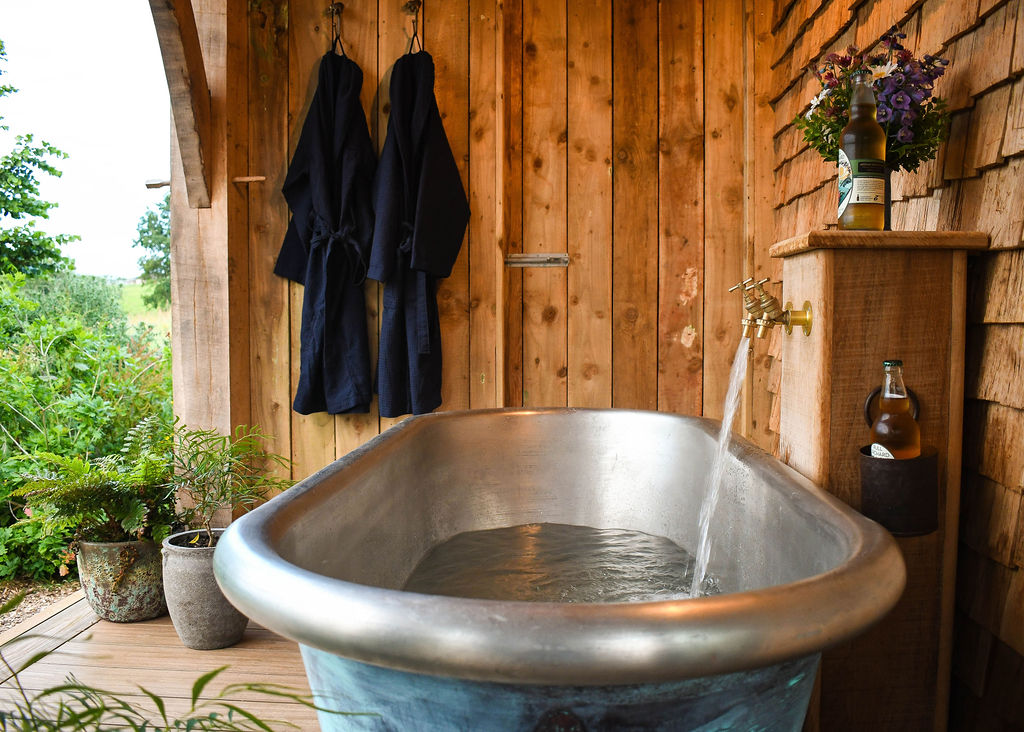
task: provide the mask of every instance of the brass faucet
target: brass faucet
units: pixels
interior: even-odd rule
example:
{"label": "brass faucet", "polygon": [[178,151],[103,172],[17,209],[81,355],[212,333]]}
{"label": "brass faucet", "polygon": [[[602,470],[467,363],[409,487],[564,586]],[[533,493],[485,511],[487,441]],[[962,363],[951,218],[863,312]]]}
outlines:
{"label": "brass faucet", "polygon": [[759,302],[750,292],[753,286],[748,285],[754,280],[750,277],[728,289],[729,293],[741,288],[741,292],[743,299],[745,309],[747,313],[741,320],[742,332],[742,337],[749,338],[756,324],[758,318],[762,317],[763,309]]}
{"label": "brass faucet", "polygon": [[787,302],[785,308],[781,306],[778,299],[766,291],[763,286],[769,278],[753,283],[753,278],[749,278],[729,289],[730,292],[743,286],[744,307],[748,314],[741,322],[743,327],[742,336],[747,338],[756,326],[756,338],[763,339],[769,330],[779,323],[784,327],[787,334],[791,334],[794,326],[801,326],[805,335],[810,335],[812,322],[812,313],[810,301],[805,301],[803,310],[794,310],[792,303]]}

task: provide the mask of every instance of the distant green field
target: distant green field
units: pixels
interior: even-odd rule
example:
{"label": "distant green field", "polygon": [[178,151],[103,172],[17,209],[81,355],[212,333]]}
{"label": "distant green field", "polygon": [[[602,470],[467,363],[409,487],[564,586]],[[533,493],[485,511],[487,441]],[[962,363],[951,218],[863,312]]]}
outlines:
{"label": "distant green field", "polygon": [[121,304],[130,322],[144,322],[152,325],[157,332],[163,334],[169,334],[171,329],[171,316],[170,309],[157,310],[151,309],[144,303],[143,298],[145,286],[140,284],[124,284],[121,290]]}

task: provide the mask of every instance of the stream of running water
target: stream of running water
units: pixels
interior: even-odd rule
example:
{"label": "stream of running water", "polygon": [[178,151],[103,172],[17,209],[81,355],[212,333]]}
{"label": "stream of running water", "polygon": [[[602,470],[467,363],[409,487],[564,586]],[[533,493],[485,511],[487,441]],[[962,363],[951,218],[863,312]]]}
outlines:
{"label": "stream of running water", "polygon": [[738,406],[746,371],[749,351],[749,337],[740,340],[732,365],[729,384],[717,446],[711,470],[707,482],[699,519],[699,540],[696,554],[696,562],[689,597],[700,597],[710,557],[712,539],[710,535],[710,526],[725,470],[732,425]]}

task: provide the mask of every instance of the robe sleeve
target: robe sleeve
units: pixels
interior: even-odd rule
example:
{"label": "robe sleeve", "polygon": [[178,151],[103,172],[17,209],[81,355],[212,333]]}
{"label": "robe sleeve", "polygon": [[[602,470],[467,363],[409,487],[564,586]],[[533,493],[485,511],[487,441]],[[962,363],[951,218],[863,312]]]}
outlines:
{"label": "robe sleeve", "polygon": [[375,280],[386,282],[391,280],[397,263],[398,251],[404,239],[404,230],[403,221],[404,215],[403,172],[398,149],[392,138],[389,121],[389,132],[378,165],[373,187],[373,198],[375,221],[367,276]]}
{"label": "robe sleeve", "polygon": [[426,128],[417,198],[410,267],[438,278],[449,277],[459,253],[470,214],[469,206],[458,169],[438,111],[434,105]]}

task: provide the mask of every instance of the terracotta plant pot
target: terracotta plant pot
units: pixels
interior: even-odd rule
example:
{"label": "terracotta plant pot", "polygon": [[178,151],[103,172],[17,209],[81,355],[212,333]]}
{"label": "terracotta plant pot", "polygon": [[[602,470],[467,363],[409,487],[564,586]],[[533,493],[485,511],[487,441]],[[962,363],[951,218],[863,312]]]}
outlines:
{"label": "terracotta plant pot", "polygon": [[168,613],[164,596],[159,548],[151,541],[105,542],[82,542],[80,546],[77,563],[84,594],[93,611],[103,619],[115,622],[134,622],[158,617]]}
{"label": "terracotta plant pot", "polygon": [[[248,618],[231,605],[220,590],[213,573],[213,558],[215,547],[197,546],[189,544],[198,534],[205,538],[205,531],[195,530],[170,535],[163,543],[163,567],[165,582],[164,589],[172,622],[183,644],[191,649],[206,650],[221,648],[233,645],[241,639],[248,623]],[[216,529],[214,535],[219,536],[224,529]]]}

